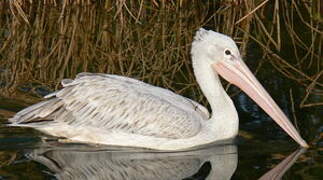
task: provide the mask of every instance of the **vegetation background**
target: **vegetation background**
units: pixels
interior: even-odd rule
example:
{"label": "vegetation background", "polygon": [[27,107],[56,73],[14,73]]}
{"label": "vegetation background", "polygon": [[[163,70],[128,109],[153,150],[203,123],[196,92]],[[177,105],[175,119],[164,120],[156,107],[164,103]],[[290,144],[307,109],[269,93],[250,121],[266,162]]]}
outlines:
{"label": "vegetation background", "polygon": [[[0,23],[2,27],[0,33],[0,68],[1,96],[17,97],[17,90],[28,91],[29,88],[42,87],[51,91],[59,88],[61,79],[74,77],[78,72],[99,72],[119,74],[140,79],[146,82],[171,89],[176,92],[191,97],[205,104],[205,100],[194,79],[190,62],[190,46],[194,33],[198,28],[203,27],[224,33],[234,38],[239,45],[243,57],[247,60],[247,64],[255,65],[253,70],[256,74],[262,67],[262,63],[270,63],[279,73],[296,82],[306,90],[302,93],[303,100],[296,105],[303,107],[317,106],[322,105],[322,72],[322,3],[318,1],[289,1],[269,0],[259,1],[253,0],[191,1],[141,0],[133,1],[117,0],[113,1],[109,0],[96,1],[86,0],[43,0],[39,1],[27,0],[0,1]],[[314,100],[310,99],[311,94],[319,95]],[[251,56],[261,56],[256,59]],[[23,99],[29,101],[29,97]],[[288,53],[288,57],[283,56]]]}

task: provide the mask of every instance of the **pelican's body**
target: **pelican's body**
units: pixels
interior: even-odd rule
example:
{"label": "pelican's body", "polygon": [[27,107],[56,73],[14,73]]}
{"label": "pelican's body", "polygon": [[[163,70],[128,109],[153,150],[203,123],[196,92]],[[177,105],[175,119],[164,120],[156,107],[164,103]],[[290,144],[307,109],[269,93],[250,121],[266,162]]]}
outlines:
{"label": "pelican's body", "polygon": [[[241,60],[238,49],[231,38],[216,32],[199,29],[192,46],[192,57],[194,73],[198,82],[212,109],[211,117],[206,108],[196,102],[176,94],[168,90],[153,86],[134,79],[115,75],[83,73],[79,74],[75,80],[63,80],[63,89],[47,96],[48,100],[32,106],[18,113],[10,120],[13,126],[29,126],[52,135],[66,138],[76,141],[122,146],[141,147],[162,150],[178,150],[187,149],[221,140],[233,138],[237,135],[239,122],[237,112],[231,100],[221,85],[218,73],[244,90],[269,114],[273,113],[272,117],[298,142],[303,146],[307,146],[281,111],[250,73]],[[238,76],[231,76],[230,72]]]}
{"label": "pelican's body", "polygon": [[[24,122],[40,117],[50,121],[24,123],[18,124],[22,126],[30,126],[47,133],[55,136],[68,138],[72,140],[77,141],[124,146],[141,147],[163,150],[185,149],[195,146],[213,142],[215,140],[223,139],[224,136],[214,132],[216,127],[220,127],[212,125],[213,121],[209,118],[209,114],[206,108],[196,102],[165,89],[150,85],[134,79],[115,75],[101,74],[82,73],[77,76],[75,80],[68,82],[64,81],[64,89],[47,96],[50,99],[30,107],[20,112],[15,116]],[[233,122],[238,121],[237,114],[231,101],[228,97],[228,99],[232,106],[232,113],[222,114],[226,123],[218,123],[230,127],[227,123],[231,120]],[[236,127],[232,130],[231,134],[227,134],[225,138],[232,138],[238,133],[238,124],[235,123]]]}

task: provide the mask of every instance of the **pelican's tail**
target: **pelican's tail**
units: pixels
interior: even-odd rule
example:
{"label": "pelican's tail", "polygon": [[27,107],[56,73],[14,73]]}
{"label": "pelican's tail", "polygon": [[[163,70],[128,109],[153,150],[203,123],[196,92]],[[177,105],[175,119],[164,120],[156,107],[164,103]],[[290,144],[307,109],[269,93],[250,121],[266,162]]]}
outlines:
{"label": "pelican's tail", "polygon": [[20,111],[13,117],[9,119],[10,124],[7,125],[10,126],[35,126],[30,124],[35,124],[46,121],[52,121],[54,117],[62,107],[63,103],[60,99],[56,98],[52,98],[52,99],[41,102],[26,108],[21,111]]}

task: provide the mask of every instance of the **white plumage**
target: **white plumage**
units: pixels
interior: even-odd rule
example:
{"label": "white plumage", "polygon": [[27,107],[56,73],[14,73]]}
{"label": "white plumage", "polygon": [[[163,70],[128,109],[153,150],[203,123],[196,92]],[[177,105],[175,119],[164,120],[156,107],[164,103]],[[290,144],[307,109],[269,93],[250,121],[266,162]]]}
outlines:
{"label": "white plumage", "polygon": [[[46,98],[53,98],[48,101],[43,102],[40,106],[32,106],[23,111],[18,113],[15,117],[17,123],[27,123],[36,119],[55,119],[55,121],[49,121],[44,125],[57,124],[65,124],[72,127],[89,127],[98,128],[105,131],[121,131],[125,133],[132,133],[141,135],[175,139],[191,137],[195,135],[200,131],[201,127],[200,121],[208,117],[208,111],[202,106],[196,102],[178,95],[168,90],[153,86],[134,79],[115,75],[86,73],[82,73],[77,76],[75,80],[63,81],[63,89],[47,96]],[[41,127],[45,124],[37,124]],[[32,110],[34,114],[28,113]]]}

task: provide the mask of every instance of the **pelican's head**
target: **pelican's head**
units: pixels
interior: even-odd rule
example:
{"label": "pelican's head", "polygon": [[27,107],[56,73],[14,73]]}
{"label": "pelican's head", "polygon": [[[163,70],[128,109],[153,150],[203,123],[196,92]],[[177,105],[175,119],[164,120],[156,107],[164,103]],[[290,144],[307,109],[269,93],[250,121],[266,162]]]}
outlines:
{"label": "pelican's head", "polygon": [[240,56],[239,50],[234,41],[230,37],[220,33],[216,32],[210,30],[208,31],[202,28],[200,28],[197,32],[194,38],[194,40],[192,46],[192,52],[191,52],[193,56],[195,55],[199,56],[200,55],[207,56],[202,60],[207,61],[209,62],[206,62],[212,64],[216,62],[225,61],[229,62],[229,63],[235,59],[241,59]]}
{"label": "pelican's head", "polygon": [[[201,28],[196,33],[192,46],[192,55],[194,60],[199,62],[192,62],[199,64],[207,65],[207,68],[211,68],[226,80],[242,89],[247,94],[281,127],[297,142],[304,147],[308,147],[307,143],[304,141],[286,116],[266,91],[251,72],[242,60],[238,49],[234,41],[229,37],[223,34]],[[200,57],[202,58],[194,58],[194,56]]]}

